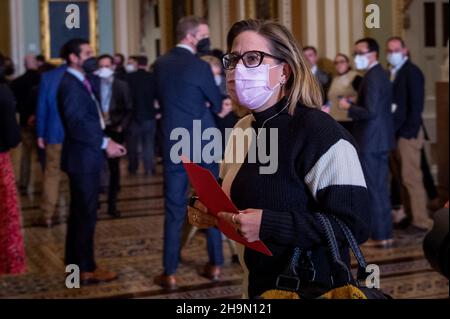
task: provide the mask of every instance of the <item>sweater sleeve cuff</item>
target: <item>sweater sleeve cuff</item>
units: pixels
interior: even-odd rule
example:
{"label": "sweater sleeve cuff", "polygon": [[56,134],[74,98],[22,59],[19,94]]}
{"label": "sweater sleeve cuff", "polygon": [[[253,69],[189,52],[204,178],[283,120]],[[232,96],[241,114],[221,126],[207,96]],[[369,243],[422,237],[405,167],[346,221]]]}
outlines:
{"label": "sweater sleeve cuff", "polygon": [[288,232],[288,229],[284,229],[283,225],[292,225],[292,219],[290,214],[281,214],[274,211],[268,210],[264,210],[263,212],[260,231],[260,239],[264,241],[264,240],[277,238],[281,235],[287,236],[289,234],[280,234],[280,232]]}

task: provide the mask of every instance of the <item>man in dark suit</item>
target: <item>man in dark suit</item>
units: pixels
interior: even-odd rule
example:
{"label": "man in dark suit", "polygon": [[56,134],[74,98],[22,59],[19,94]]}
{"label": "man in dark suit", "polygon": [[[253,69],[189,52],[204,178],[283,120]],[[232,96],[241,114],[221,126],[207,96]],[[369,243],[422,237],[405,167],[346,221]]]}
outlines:
{"label": "man in dark suit", "polygon": [[[118,143],[124,143],[125,133],[130,123],[132,107],[132,101],[128,85],[125,81],[118,79],[115,74],[114,69],[113,57],[109,55],[101,55],[98,59],[99,70],[95,73],[100,77],[100,100],[102,112],[105,119],[106,129],[106,135]],[[108,214],[114,217],[120,217],[120,213],[117,209],[116,201],[118,192],[120,188],[120,158],[110,158],[108,161],[110,173],[110,179],[108,197]]]}
{"label": "man in dark suit", "polygon": [[139,166],[139,145],[141,145],[145,175],[151,175],[155,173],[155,139],[157,124],[156,122],[157,112],[155,105],[156,86],[154,74],[148,71],[148,59],[144,56],[134,56],[129,58],[130,65],[134,65],[136,70],[127,75],[127,81],[130,87],[133,104],[133,108],[131,121],[127,135],[128,157],[129,161],[128,172],[133,175],[137,173]]}
{"label": "man in dark suit", "polygon": [[[208,169],[217,177],[218,167],[217,163],[207,164],[202,161],[201,155],[205,143],[201,141],[201,135],[193,137],[194,125],[200,123],[202,131],[215,127],[215,123],[213,113],[220,113],[222,101],[219,89],[216,85],[210,66],[196,56],[198,46],[209,37],[209,28],[205,21],[194,17],[187,17],[180,20],[177,27],[177,34],[178,46],[155,62],[155,74],[157,82],[157,92],[163,115],[164,150],[165,206],[166,214],[164,230],[164,274],[155,278],[155,283],[166,288],[176,288],[176,282],[175,273],[179,262],[181,231],[186,215],[188,184],[188,178],[177,155],[171,154],[172,147],[178,142],[171,139],[171,133],[180,128],[190,134],[190,145],[197,145],[201,143],[201,150],[195,150],[188,154],[183,154]],[[216,229],[208,229],[207,235],[209,262],[199,273],[212,280],[219,280],[220,268],[223,262],[221,233]]]}
{"label": "man in dark suit", "polygon": [[[402,202],[412,218],[410,229],[424,232],[432,228],[432,222],[427,213],[427,195],[423,182],[423,176],[421,168],[421,152],[425,143],[425,136],[423,128],[422,116],[425,100],[425,79],[421,70],[411,62],[408,56],[408,50],[402,38],[394,37],[387,41],[387,54],[388,61],[391,66],[391,79],[393,83],[393,101],[395,134],[397,141],[397,150],[394,156],[394,161],[403,187]],[[403,216],[394,216],[400,224],[407,218],[404,212],[400,210]]]}
{"label": "man in dark suit", "polygon": [[66,250],[65,261],[67,265],[72,264],[77,265],[81,271],[81,284],[88,284],[114,280],[118,277],[117,273],[101,269],[96,265],[94,255],[94,238],[97,213],[100,179],[100,173],[105,160],[105,151],[107,156],[113,158],[125,155],[126,151],[124,147],[116,143],[104,135],[105,124],[99,104],[86,74],[95,71],[96,65],[96,60],[93,56],[93,51],[88,42],[81,39],[74,39],[66,43],[62,51],[67,63],[68,68],[61,81],[58,93],[58,106],[65,133],[61,162],[62,170],[68,174],[71,194],[70,213],[67,227]]}
{"label": "man in dark suit", "polygon": [[370,207],[368,207],[372,224],[371,241],[367,242],[367,246],[386,247],[391,246],[393,242],[391,208],[389,194],[389,154],[395,145],[391,108],[392,104],[392,86],[387,73],[378,62],[379,46],[375,39],[367,38],[355,42],[355,63],[357,69],[366,72],[361,84],[356,103],[352,104],[346,96],[340,100],[340,107],[348,111],[349,116],[354,122],[353,134],[358,144],[362,164],[365,172],[370,198]]}
{"label": "man in dark suit", "polygon": [[318,53],[316,48],[312,46],[307,46],[303,48],[303,53],[310,65],[313,73],[316,77],[323,90],[324,102],[325,105],[328,98],[328,92],[330,88],[331,84],[331,76],[326,72],[322,70],[318,67],[319,58]]}

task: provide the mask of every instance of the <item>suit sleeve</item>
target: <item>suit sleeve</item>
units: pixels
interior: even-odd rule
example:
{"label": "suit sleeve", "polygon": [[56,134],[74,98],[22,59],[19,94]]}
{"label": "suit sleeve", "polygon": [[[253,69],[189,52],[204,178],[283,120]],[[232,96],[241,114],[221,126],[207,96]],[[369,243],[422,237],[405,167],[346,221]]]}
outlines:
{"label": "suit sleeve", "polygon": [[47,77],[44,75],[42,78],[39,88],[38,102],[36,116],[36,122],[37,138],[44,138],[45,136],[47,119],[48,109],[48,103],[46,103],[47,92],[49,88],[48,85]]}
{"label": "suit sleeve", "polygon": [[357,101],[360,103],[362,102],[364,106],[360,105],[352,105],[348,113],[350,118],[356,121],[363,120],[369,120],[375,118],[377,114],[378,107],[377,102],[379,99],[378,87],[376,79],[374,76],[369,76],[366,83],[364,84],[363,91],[364,89],[363,96],[363,100]]}
{"label": "suit sleeve", "polygon": [[221,112],[222,108],[222,98],[219,87],[216,85],[211,69],[208,64],[205,63],[204,66],[204,72],[203,70],[204,75],[201,88],[206,98],[211,104],[211,110],[217,114]]}
{"label": "suit sleeve", "polygon": [[410,106],[406,111],[406,121],[400,131],[401,136],[409,139],[417,137],[422,123],[422,115],[424,107],[425,95],[425,80],[423,75],[421,71],[413,68],[407,78],[407,83],[408,91],[405,93],[408,95],[409,105]]}
{"label": "suit sleeve", "polygon": [[61,116],[62,120],[65,125],[66,133],[70,138],[72,140],[82,144],[88,145],[96,149],[101,149],[103,145],[105,137],[99,123],[93,123],[92,119],[89,119],[87,115],[86,105],[81,103],[76,102],[79,98],[79,91],[71,88],[67,85],[61,85],[58,94],[58,98]]}

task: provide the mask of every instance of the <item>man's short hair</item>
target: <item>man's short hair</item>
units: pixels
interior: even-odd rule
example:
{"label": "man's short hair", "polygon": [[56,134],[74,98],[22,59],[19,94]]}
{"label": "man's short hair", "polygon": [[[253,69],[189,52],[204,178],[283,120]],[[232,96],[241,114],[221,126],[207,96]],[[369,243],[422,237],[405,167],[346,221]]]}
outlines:
{"label": "man's short hair", "polygon": [[142,55],[133,55],[128,58],[137,62],[138,66],[142,66],[146,67],[148,64],[148,58],[146,56]]}
{"label": "man's short hair", "polygon": [[65,43],[61,49],[60,54],[61,58],[63,58],[68,64],[70,63],[70,59],[69,58],[71,54],[76,54],[74,55],[79,56],[81,52],[81,46],[87,44],[89,44],[89,41],[79,38],[74,38],[76,39],[72,39]]}
{"label": "man's short hair", "polygon": [[396,36],[392,37],[387,40],[387,43],[390,43],[392,41],[397,41],[401,43],[402,48],[406,48],[406,44],[404,40],[403,39],[403,38]]}
{"label": "man's short hair", "polygon": [[105,59],[110,59],[112,65],[113,63],[114,65],[114,59],[111,55],[107,54],[104,54],[98,57],[98,61]]}
{"label": "man's short hair", "polygon": [[193,16],[186,16],[188,17],[184,17],[179,20],[176,29],[176,41],[179,42],[186,38],[188,34],[196,33],[200,25],[206,25],[207,23],[205,19]]}
{"label": "man's short hair", "polygon": [[361,43],[366,43],[368,46],[369,52],[376,52],[377,56],[379,55],[380,51],[380,47],[378,43],[375,39],[367,37],[359,40],[355,43],[357,45]]}
{"label": "man's short hair", "polygon": [[317,56],[318,54],[318,53],[317,49],[313,46],[306,46],[303,48],[303,52],[309,51],[312,50]]}

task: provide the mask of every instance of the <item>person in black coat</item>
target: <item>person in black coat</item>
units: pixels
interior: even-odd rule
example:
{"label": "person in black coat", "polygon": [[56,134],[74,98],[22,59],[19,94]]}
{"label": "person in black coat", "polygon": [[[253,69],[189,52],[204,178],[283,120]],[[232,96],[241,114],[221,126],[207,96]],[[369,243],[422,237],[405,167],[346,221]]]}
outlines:
{"label": "person in black coat", "polygon": [[[98,58],[99,69],[96,73],[100,78],[100,102],[104,118],[105,117],[106,127],[105,131],[108,136],[118,143],[124,143],[125,139],[125,133],[129,125],[132,113],[132,101],[129,88],[128,83],[117,78],[114,72],[113,56],[107,55],[103,55]],[[120,213],[117,209],[117,197],[120,187],[120,158],[112,158],[108,160],[110,175],[108,198],[108,214],[114,217],[119,217]]]}
{"label": "person in black coat", "polygon": [[369,209],[371,213],[372,222],[371,241],[367,243],[368,246],[387,247],[392,245],[393,241],[391,210],[389,194],[389,152],[395,148],[392,114],[392,86],[387,73],[378,62],[379,46],[375,39],[367,38],[355,42],[355,62],[357,70],[365,70],[366,72],[359,89],[358,98],[355,105],[343,97],[339,103],[341,108],[348,111],[349,117],[354,121],[353,134],[359,147],[359,151],[367,182],[370,199]]}
{"label": "person in black coat", "polygon": [[[426,231],[432,228],[432,220],[428,217],[427,210],[427,194],[424,186],[421,165],[422,154],[421,153],[425,143],[425,133],[423,127],[422,114],[424,109],[425,97],[425,78],[422,72],[416,65],[412,63],[408,56],[408,50],[404,42],[401,38],[395,37],[388,40],[387,45],[388,60],[391,66],[391,79],[393,82],[393,91],[394,119],[395,133],[397,141],[397,150],[394,156],[394,160],[397,166],[396,171],[400,173],[399,175],[404,191],[402,195],[402,202],[412,218],[412,227],[418,230]],[[400,218],[407,219],[404,213],[403,216],[396,216],[400,224],[405,222]]]}
{"label": "person in black coat", "polygon": [[5,76],[5,61],[4,57],[0,53],[0,112],[1,110],[0,119],[0,153],[6,153],[11,149],[15,147],[20,143],[21,139],[20,129],[16,120],[16,100],[13,93],[6,83]]}
{"label": "person in black coat", "polygon": [[[188,178],[181,163],[178,155],[185,155],[195,162],[210,170],[214,176],[218,176],[218,168],[217,161],[207,165],[202,158],[202,150],[207,143],[197,136],[193,136],[194,125],[201,125],[200,134],[209,128],[216,128],[214,114],[220,113],[222,109],[222,98],[209,65],[196,56],[198,47],[209,37],[209,28],[205,21],[194,17],[188,17],[180,20],[177,27],[177,38],[179,45],[157,60],[154,66],[157,88],[158,99],[162,112],[162,122],[164,141],[163,162],[164,166],[165,196],[165,206],[166,216],[164,234],[164,273],[155,279],[155,283],[166,288],[176,288],[176,282],[175,275],[179,262],[181,231],[186,215],[186,205],[188,193]],[[222,244],[221,233],[216,229],[209,229],[207,234],[209,262],[200,274],[212,280],[218,280],[220,271],[220,267],[223,263]],[[199,145],[198,149],[191,148],[188,154],[172,154],[172,149],[180,140],[172,140],[171,135],[176,130],[189,133],[190,146]],[[218,162],[221,154],[214,154]]]}
{"label": "person in black coat", "polygon": [[155,104],[156,96],[156,84],[154,74],[147,71],[148,65],[148,57],[140,56],[135,57],[130,57],[130,62],[135,61],[133,65],[137,65],[137,70],[128,74],[127,79],[130,88],[133,106],[132,114],[127,136],[128,155],[129,163],[128,169],[129,173],[133,175],[137,173],[140,161],[139,154],[139,145],[141,145],[142,151],[142,159],[146,176],[155,174],[155,138],[157,126],[156,118],[157,112]]}
{"label": "person in black coat", "polygon": [[20,176],[19,187],[22,194],[26,196],[30,180],[32,166],[31,161],[33,151],[36,150],[35,143],[36,138],[34,121],[37,105],[36,100],[33,99],[33,89],[40,84],[40,74],[38,71],[37,61],[34,55],[29,55],[25,57],[25,62],[26,72],[16,79],[12,81],[10,85],[17,101],[17,110],[20,116],[20,122],[22,137],[22,149],[20,171]]}
{"label": "person in black coat", "polygon": [[88,42],[81,39],[74,39],[66,43],[63,49],[63,56],[66,60],[68,68],[61,81],[58,92],[58,106],[65,133],[63,145],[61,162],[62,170],[68,174],[71,195],[70,212],[67,227],[66,250],[65,261],[67,265],[76,265],[80,268],[81,284],[89,284],[113,280],[117,278],[117,273],[101,269],[95,264],[94,249],[94,239],[100,183],[100,173],[105,160],[105,152],[108,157],[119,157],[125,155],[126,151],[124,147],[107,138],[104,132],[105,122],[100,109],[100,105],[95,96],[91,83],[85,74],[96,70],[96,60],[93,56],[93,51]]}

